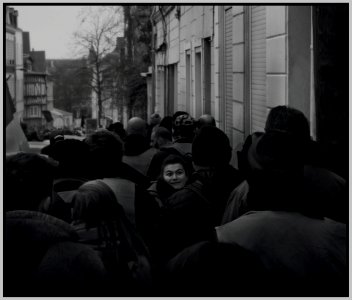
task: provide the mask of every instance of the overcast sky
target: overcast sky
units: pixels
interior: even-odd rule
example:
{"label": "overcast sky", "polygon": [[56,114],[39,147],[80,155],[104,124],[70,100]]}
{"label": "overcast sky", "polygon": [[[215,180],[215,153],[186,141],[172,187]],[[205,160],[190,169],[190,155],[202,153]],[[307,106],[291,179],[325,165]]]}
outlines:
{"label": "overcast sky", "polygon": [[18,27],[25,31],[30,32],[30,47],[38,51],[42,50],[46,52],[46,58],[74,58],[74,52],[72,46],[72,38],[73,32],[77,30],[79,26],[78,15],[83,6],[32,6],[22,6],[10,5],[18,11]]}

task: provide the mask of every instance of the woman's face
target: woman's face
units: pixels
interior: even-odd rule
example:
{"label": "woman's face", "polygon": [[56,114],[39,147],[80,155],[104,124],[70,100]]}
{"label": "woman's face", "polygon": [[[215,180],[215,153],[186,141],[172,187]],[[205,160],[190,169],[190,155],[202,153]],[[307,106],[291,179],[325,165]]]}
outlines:
{"label": "woman's face", "polygon": [[179,163],[174,163],[176,164],[170,164],[165,166],[163,172],[163,179],[170,185],[175,189],[180,189],[184,187],[188,178],[187,177],[186,173],[183,166]]}

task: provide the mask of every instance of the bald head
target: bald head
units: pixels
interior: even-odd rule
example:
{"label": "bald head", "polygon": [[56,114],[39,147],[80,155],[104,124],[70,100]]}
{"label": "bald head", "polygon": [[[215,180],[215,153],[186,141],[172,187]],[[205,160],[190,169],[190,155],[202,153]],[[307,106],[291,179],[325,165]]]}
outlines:
{"label": "bald head", "polygon": [[216,123],[214,117],[208,114],[203,114],[205,115],[200,116],[198,120],[198,127],[199,129],[204,126],[212,126],[216,127]]}
{"label": "bald head", "polygon": [[147,126],[146,122],[142,119],[138,117],[132,117],[127,123],[127,135],[133,134],[137,134],[145,136],[147,136]]}

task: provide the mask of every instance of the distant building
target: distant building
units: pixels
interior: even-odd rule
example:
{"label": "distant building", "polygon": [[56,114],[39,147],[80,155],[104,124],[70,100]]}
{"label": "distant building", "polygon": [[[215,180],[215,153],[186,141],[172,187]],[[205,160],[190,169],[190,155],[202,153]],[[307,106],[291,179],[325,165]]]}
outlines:
{"label": "distant building", "polygon": [[6,6],[6,78],[9,88],[16,110],[15,116],[19,121],[23,120],[24,105],[23,86],[24,82],[23,67],[23,53],[22,30],[18,26],[18,12],[10,7]]}
{"label": "distant building", "polygon": [[24,66],[25,71],[24,76],[24,114],[23,119],[30,129],[31,128],[39,130],[44,128],[51,127],[50,120],[51,119],[45,118],[43,111],[47,111],[50,107],[47,96],[48,90],[48,81],[45,62],[45,51],[29,51],[30,47],[29,33],[25,33],[23,48]]}

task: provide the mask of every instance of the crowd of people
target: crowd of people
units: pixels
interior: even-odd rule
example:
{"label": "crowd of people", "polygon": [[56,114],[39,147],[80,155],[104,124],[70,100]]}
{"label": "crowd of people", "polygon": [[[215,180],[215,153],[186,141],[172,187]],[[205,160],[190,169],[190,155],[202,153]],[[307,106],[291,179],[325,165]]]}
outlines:
{"label": "crowd of people", "polygon": [[[4,296],[286,296],[348,296],[347,232],[348,208],[348,188],[345,179],[316,159],[315,142],[311,139],[308,121],[302,112],[286,106],[272,108],[268,116],[264,132],[255,132],[247,137],[241,150],[235,153],[226,134],[218,128],[212,115],[203,115],[196,121],[188,112],[178,111],[172,116],[152,115],[149,123],[138,117],[130,118],[126,128],[118,122],[89,135],[83,140],[66,139],[61,135],[52,136],[49,145],[39,154],[21,152],[6,157],[4,188],[5,229],[4,234]],[[232,155],[238,156],[238,168],[231,164]]]}

